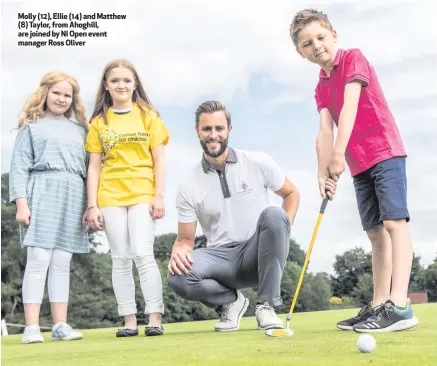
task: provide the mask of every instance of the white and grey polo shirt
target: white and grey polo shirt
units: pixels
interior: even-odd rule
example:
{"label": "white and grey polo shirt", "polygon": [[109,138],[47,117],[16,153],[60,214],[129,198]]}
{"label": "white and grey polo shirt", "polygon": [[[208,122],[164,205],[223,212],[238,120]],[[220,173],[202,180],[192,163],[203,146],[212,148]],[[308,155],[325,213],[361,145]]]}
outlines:
{"label": "white and grey polo shirt", "polygon": [[262,211],[269,206],[268,190],[277,191],[283,186],[285,179],[285,174],[275,161],[268,154],[261,152],[252,152],[229,148],[227,159],[222,171],[217,171],[210,166],[204,157],[185,178],[179,187],[177,198],[178,219],[180,223],[189,223],[198,221],[207,239],[207,247],[218,246],[235,242],[245,242],[254,234],[259,217]]}

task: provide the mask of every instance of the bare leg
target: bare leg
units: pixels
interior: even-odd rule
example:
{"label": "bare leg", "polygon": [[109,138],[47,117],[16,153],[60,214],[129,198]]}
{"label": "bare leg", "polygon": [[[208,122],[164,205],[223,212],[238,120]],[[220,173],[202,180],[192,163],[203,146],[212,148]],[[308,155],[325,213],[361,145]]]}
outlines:
{"label": "bare leg", "polygon": [[41,304],[36,304],[26,303],[24,304],[25,320],[26,326],[33,325],[38,325],[39,323],[39,317]]}
{"label": "bare leg", "polygon": [[389,299],[390,291],[390,285],[392,273],[392,247],[389,234],[381,224],[380,226],[367,230],[367,234],[372,244],[372,260],[373,282],[374,289],[373,294],[373,306],[380,305]]}
{"label": "bare leg", "polygon": [[395,304],[402,307],[407,306],[407,297],[412,265],[413,251],[412,241],[407,222],[404,220],[389,220],[384,221],[384,225],[390,236],[393,248],[392,253],[393,272],[392,275],[392,286],[390,298]]}
{"label": "bare leg", "polygon": [[136,314],[132,314],[130,315],[126,315],[124,316],[125,328],[130,329],[136,329],[137,327],[137,321]]}
{"label": "bare leg", "polygon": [[51,308],[52,318],[53,324],[62,323],[67,323],[67,317],[68,303],[66,302],[58,302],[54,303],[51,303]]}
{"label": "bare leg", "polygon": [[148,326],[151,327],[157,327],[161,326],[162,318],[162,314],[160,313],[151,313],[149,316],[149,321]]}

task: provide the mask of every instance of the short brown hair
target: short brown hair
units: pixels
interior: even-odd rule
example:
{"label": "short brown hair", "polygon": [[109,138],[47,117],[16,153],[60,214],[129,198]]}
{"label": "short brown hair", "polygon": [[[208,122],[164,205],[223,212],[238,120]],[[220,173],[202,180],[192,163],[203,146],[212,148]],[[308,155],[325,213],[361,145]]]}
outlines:
{"label": "short brown hair", "polygon": [[222,103],[218,101],[205,101],[197,107],[195,114],[196,127],[197,125],[198,127],[199,123],[200,115],[203,113],[212,113],[220,111],[224,111],[228,125],[229,127],[231,124],[231,115],[230,113]]}
{"label": "short brown hair", "polygon": [[298,47],[298,34],[304,27],[313,22],[317,22],[324,27],[332,31],[333,29],[332,25],[329,20],[327,15],[322,12],[315,9],[305,9],[297,12],[291,24],[290,29],[290,35],[295,46]]}

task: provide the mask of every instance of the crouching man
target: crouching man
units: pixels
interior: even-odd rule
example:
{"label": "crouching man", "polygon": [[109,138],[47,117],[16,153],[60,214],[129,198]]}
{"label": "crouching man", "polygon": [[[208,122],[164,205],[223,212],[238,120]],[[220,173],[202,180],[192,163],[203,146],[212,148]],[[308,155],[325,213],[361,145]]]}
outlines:
{"label": "crouching man", "polygon": [[[300,200],[298,191],[271,157],[262,152],[250,152],[228,147],[228,140],[232,129],[230,112],[218,101],[208,101],[201,104],[196,111],[196,129],[203,152],[202,160],[185,176],[179,188],[177,198],[178,220],[178,233],[168,266],[168,284],[182,298],[193,301],[199,301],[209,307],[215,308],[221,316],[220,320],[215,326],[215,331],[233,331],[239,329],[240,322],[250,302],[238,290],[245,288],[257,288],[256,317],[259,329],[283,328],[283,323],[274,310],[282,304],[280,286],[289,248],[290,231]],[[193,250],[198,221],[207,240],[207,247]],[[283,198],[282,208],[269,205],[269,189]]]}

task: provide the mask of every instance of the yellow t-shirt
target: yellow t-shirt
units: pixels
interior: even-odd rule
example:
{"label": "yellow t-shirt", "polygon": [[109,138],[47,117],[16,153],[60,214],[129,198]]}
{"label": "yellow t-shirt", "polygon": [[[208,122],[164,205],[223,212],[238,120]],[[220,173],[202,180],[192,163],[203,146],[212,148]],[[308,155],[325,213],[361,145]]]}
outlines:
{"label": "yellow t-shirt", "polygon": [[100,152],[104,153],[97,198],[97,203],[100,207],[115,206],[129,206],[142,203],[149,204],[155,193],[155,184],[152,154],[151,150],[158,145],[162,144],[167,145],[169,138],[169,134],[161,119],[152,108],[147,113],[143,113],[139,106],[134,102],[132,110],[125,114],[117,114],[110,108],[107,114],[107,125],[102,116],[92,120],[90,129],[85,144],[85,149],[91,153]]}

